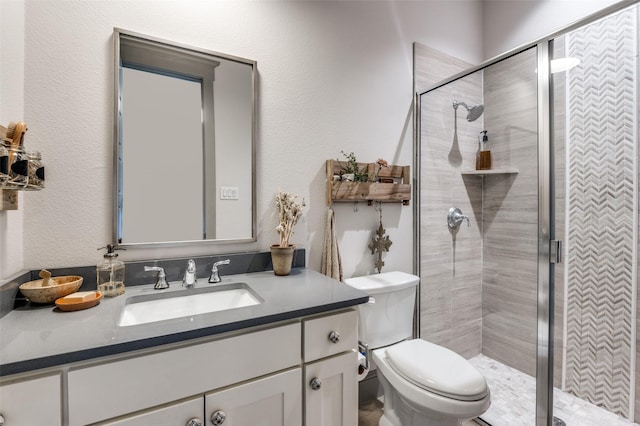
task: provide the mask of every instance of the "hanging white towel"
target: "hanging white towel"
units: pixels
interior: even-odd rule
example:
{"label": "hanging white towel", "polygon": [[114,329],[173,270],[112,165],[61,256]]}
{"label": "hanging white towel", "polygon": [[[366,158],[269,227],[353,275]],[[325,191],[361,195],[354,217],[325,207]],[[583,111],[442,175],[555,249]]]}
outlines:
{"label": "hanging white towel", "polygon": [[336,234],[335,215],[333,209],[329,208],[328,212],[326,229],[324,239],[321,270],[322,273],[335,279],[341,281],[343,280],[343,272]]}

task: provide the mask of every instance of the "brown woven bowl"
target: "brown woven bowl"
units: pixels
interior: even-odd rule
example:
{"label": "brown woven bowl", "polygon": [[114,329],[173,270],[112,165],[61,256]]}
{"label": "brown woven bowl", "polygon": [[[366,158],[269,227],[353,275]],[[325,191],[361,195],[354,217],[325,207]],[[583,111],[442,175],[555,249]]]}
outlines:
{"label": "brown woven bowl", "polygon": [[75,292],[81,287],[83,280],[82,276],[63,276],[50,279],[50,285],[42,287],[42,279],[28,282],[19,286],[19,289],[22,294],[32,302],[44,304],[53,303],[59,298]]}

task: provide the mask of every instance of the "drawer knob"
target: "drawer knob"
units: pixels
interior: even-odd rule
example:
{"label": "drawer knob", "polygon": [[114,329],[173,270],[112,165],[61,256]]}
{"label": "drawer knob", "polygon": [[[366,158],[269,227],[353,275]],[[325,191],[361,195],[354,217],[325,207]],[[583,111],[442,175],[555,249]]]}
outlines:
{"label": "drawer knob", "polygon": [[322,384],[320,379],[317,376],[310,381],[310,386],[312,390],[318,390],[320,389]]}
{"label": "drawer knob", "polygon": [[226,419],[226,415],[224,411],[219,410],[215,412],[214,412],[212,416],[211,417],[211,423],[214,425],[221,425]]}
{"label": "drawer knob", "polygon": [[203,426],[202,420],[198,418],[195,417],[191,419],[186,423],[186,426]]}
{"label": "drawer knob", "polygon": [[331,332],[328,337],[329,340],[334,344],[339,342],[340,340],[340,334],[336,331],[331,331]]}

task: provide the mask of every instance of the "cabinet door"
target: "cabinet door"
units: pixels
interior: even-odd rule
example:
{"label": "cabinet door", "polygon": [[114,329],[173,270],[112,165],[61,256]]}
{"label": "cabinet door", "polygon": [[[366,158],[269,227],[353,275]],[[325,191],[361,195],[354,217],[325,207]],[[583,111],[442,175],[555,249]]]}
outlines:
{"label": "cabinet door", "polygon": [[59,374],[8,384],[3,384],[0,388],[0,414],[4,419],[4,425],[11,426],[61,425],[61,387]]}
{"label": "cabinet door", "polygon": [[201,426],[207,424],[203,419],[204,409],[204,402],[202,396],[199,397],[135,415],[128,416],[119,420],[102,423],[105,426],[132,426],[155,425],[178,426]]}
{"label": "cabinet door", "polygon": [[307,426],[352,426],[357,424],[357,354],[352,351],[337,356],[305,365],[305,390],[306,410],[305,417]]}
{"label": "cabinet door", "polygon": [[240,426],[300,426],[302,419],[302,399],[300,387],[301,375],[301,369],[296,369],[273,375],[224,390],[207,394],[205,398],[205,420],[207,425]]}

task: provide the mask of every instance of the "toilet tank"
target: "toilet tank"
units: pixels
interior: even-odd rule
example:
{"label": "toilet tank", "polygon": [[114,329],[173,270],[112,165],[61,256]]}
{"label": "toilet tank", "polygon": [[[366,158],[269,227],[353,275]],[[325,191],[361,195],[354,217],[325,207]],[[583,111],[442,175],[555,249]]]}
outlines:
{"label": "toilet tank", "polygon": [[407,273],[395,271],[378,274],[345,279],[345,283],[366,293],[371,297],[369,303],[358,305],[359,319],[359,341],[368,344],[370,350],[385,346],[413,337],[414,310],[415,306],[416,288],[419,282],[419,277]]}

